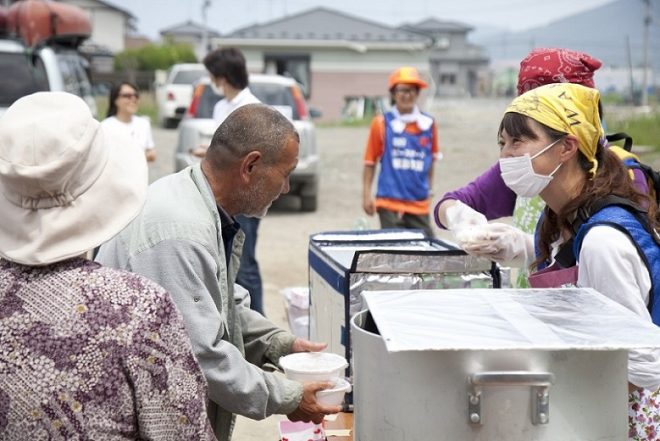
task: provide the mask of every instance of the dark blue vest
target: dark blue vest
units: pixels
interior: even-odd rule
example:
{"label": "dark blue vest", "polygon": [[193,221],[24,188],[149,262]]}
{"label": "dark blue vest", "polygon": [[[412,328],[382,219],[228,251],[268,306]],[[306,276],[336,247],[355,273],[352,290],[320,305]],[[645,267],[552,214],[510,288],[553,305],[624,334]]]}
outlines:
{"label": "dark blue vest", "polygon": [[597,225],[606,225],[619,230],[628,235],[632,240],[644,262],[650,274],[652,286],[649,296],[649,303],[648,307],[654,323],[660,327],[660,247],[649,232],[643,226],[637,218],[628,210],[619,206],[607,206],[593,214],[578,230],[573,243],[573,254],[577,260],[581,246],[585,235],[589,229]]}
{"label": "dark blue vest", "polygon": [[384,116],[385,130],[384,151],[381,161],[381,169],[378,180],[377,197],[408,201],[421,201],[428,198],[429,186],[429,172],[432,162],[433,126],[417,135],[408,133],[405,131],[399,134],[394,133],[390,126],[391,121],[395,118],[393,112],[386,112]]}

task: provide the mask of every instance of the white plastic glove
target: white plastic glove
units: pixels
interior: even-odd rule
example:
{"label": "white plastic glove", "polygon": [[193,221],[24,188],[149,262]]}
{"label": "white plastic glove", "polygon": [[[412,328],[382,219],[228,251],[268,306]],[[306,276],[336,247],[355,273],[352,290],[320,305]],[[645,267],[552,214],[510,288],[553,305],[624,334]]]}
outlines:
{"label": "white plastic glove", "polygon": [[478,227],[470,239],[462,243],[463,249],[470,254],[487,258],[494,261],[512,266],[521,267],[529,266],[535,257],[533,235],[524,232],[510,225],[502,223],[491,223]]}
{"label": "white plastic glove", "polygon": [[447,208],[445,212],[446,224],[447,229],[453,233],[460,244],[470,240],[477,227],[487,225],[487,220],[485,216],[460,201],[454,201],[454,203]]}

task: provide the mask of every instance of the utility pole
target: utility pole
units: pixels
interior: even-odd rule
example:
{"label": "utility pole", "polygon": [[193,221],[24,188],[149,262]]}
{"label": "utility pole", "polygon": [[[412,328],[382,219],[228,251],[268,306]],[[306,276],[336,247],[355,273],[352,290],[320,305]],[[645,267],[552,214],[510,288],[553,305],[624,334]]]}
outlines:
{"label": "utility pole", "polygon": [[645,4],[643,45],[644,47],[643,79],[642,83],[641,106],[648,106],[648,75],[650,67],[649,62],[649,44],[650,26],[652,21],[651,10],[651,0],[643,0]]}
{"label": "utility pole", "polygon": [[201,59],[208,53],[210,49],[208,41],[207,15],[207,12],[211,4],[211,0],[203,0],[202,5],[201,11],[202,15],[202,27],[203,25],[202,34],[201,44],[202,52],[200,59]]}
{"label": "utility pole", "polygon": [[630,90],[630,101],[633,106],[637,104],[635,97],[634,83],[633,72],[633,65],[632,60],[630,39],[629,35],[626,35],[626,41],[627,55],[629,72]]}

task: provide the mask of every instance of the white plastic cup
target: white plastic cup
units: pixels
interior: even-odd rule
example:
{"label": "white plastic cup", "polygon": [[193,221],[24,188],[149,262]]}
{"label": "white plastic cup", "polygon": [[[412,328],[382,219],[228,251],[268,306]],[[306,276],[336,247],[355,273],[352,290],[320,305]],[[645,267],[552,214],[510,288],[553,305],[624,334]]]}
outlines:
{"label": "white plastic cup", "polygon": [[324,381],[331,381],[343,376],[343,372],[348,365],[345,358],[336,354],[325,352],[302,352],[300,353],[294,353],[280,358],[279,363],[283,369],[287,378],[301,382]]}
{"label": "white plastic cup", "polygon": [[351,391],[351,386],[349,382],[343,378],[337,378],[335,381],[335,386],[329,389],[319,390],[316,394],[317,403],[326,406],[338,406],[342,404],[345,394]]}

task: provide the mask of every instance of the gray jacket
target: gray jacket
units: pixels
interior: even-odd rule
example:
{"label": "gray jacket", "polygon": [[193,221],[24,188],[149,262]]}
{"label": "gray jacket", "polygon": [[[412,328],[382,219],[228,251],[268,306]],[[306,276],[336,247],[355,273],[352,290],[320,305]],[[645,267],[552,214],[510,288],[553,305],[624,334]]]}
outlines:
{"label": "gray jacket", "polygon": [[199,164],[156,181],[149,187],[146,204],[136,219],[117,236],[102,246],[96,259],[103,264],[141,274],[157,282],[169,292],[184,318],[193,349],[208,382],[209,390],[209,416],[217,438],[221,441],[229,441],[233,427],[234,413],[255,419],[262,419],[272,414],[288,414],[297,408],[302,396],[302,384],[288,380],[281,375],[262,370],[261,366],[268,363],[277,364],[279,357],[288,353],[295,337],[274,325],[258,313],[249,309],[249,295],[245,289],[234,284],[238,268],[244,237],[242,232],[238,233],[233,242],[229,268],[227,268],[221,233],[221,223],[215,200]]}

